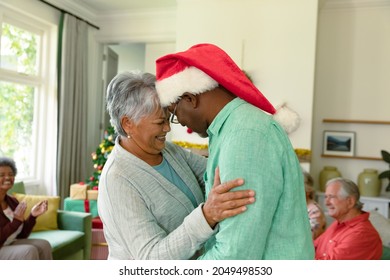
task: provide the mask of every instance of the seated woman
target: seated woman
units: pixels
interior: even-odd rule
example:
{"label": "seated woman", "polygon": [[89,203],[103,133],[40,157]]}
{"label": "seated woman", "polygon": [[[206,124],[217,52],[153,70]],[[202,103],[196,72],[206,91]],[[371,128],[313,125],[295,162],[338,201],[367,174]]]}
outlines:
{"label": "seated woman", "polygon": [[7,191],[13,187],[17,169],[14,160],[4,157],[0,157],[0,200],[1,204],[0,219],[0,260],[52,260],[52,249],[48,241],[37,239],[27,239],[33,228],[36,222],[36,218],[47,211],[48,201],[41,201],[32,208],[29,216],[25,221],[24,216],[27,207],[25,202],[19,203],[14,197],[7,195]]}
{"label": "seated woman", "polygon": [[303,170],[305,187],[306,196],[306,200],[308,212],[311,228],[313,240],[319,236],[325,231],[326,227],[326,218],[323,211],[318,203],[314,200],[314,196],[315,192],[313,186],[313,179],[311,175],[307,172]]}
{"label": "seated woman", "polygon": [[111,118],[111,122],[119,136],[115,139],[115,145],[104,166],[99,183],[98,210],[104,225],[104,232],[109,248],[109,259],[169,259],[174,260],[195,258],[198,250],[202,248],[204,242],[218,230],[217,223],[223,219],[244,212],[247,204],[254,202],[254,192],[247,190],[229,192],[230,188],[244,184],[242,179],[221,184],[216,180],[212,191],[204,203],[204,186],[203,175],[205,171],[207,159],[166,141],[167,134],[170,130],[170,113],[161,107],[155,88],[155,76],[148,73],[127,72],[116,75],[107,88],[107,108]]}

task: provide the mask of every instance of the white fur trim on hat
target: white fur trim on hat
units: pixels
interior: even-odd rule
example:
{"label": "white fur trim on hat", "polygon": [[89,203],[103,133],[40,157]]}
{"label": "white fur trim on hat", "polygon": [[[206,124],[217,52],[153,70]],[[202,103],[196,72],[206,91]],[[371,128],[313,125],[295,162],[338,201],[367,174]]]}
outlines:
{"label": "white fur trim on hat", "polygon": [[182,71],[164,79],[156,81],[156,89],[158,93],[160,99],[161,105],[165,107],[173,103],[177,102],[180,96],[187,92],[196,95],[213,89],[217,87],[218,83],[208,75],[202,71],[195,67],[190,66],[186,68]]}
{"label": "white fur trim on hat", "polygon": [[281,104],[283,105],[278,106],[276,112],[273,116],[274,119],[283,127],[287,134],[289,134],[295,131],[300,125],[301,118],[300,117],[298,113],[287,106],[286,103]]}

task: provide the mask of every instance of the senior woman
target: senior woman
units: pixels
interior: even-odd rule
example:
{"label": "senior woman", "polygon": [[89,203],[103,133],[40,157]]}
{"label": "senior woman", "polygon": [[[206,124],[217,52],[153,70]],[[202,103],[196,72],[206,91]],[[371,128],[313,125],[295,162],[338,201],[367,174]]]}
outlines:
{"label": "senior woman", "polygon": [[52,260],[52,249],[48,241],[39,239],[27,239],[31,232],[36,222],[36,218],[46,212],[48,208],[48,201],[44,200],[36,204],[31,210],[30,214],[27,219],[24,219],[24,214],[26,210],[26,202],[19,202],[13,197],[6,193],[13,187],[15,178],[17,171],[16,165],[13,159],[5,157],[0,157],[0,202],[1,206],[0,217],[0,260]]}
{"label": "senior woman", "polygon": [[243,179],[239,179],[222,184],[217,179],[207,201],[204,202],[204,185],[203,176],[207,159],[189,152],[178,146],[166,141],[166,136],[170,129],[170,113],[161,107],[155,88],[155,76],[149,73],[133,72],[125,72],[117,75],[110,83],[107,90],[107,109],[110,115],[111,123],[118,134],[114,148],[104,166],[99,183],[98,210],[104,226],[104,232],[109,248],[109,259],[169,259],[174,260],[196,258],[204,242],[218,230],[216,224],[223,219],[246,211],[246,205],[254,202],[254,191],[239,191],[229,192],[230,189],[243,184]]}

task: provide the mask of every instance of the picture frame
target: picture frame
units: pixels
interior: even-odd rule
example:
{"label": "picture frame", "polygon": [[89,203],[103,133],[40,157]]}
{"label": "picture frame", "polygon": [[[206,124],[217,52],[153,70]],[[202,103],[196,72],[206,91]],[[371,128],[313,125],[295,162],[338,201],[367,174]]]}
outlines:
{"label": "picture frame", "polygon": [[323,136],[323,155],[345,156],[349,156],[351,157],[355,155],[356,133],[349,131],[333,131],[325,130]]}

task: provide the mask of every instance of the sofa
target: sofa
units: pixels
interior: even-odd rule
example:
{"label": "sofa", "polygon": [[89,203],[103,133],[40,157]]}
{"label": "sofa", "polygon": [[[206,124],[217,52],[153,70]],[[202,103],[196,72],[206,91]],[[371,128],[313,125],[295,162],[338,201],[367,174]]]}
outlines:
{"label": "sofa", "polygon": [[68,211],[57,210],[58,230],[48,230],[33,232],[30,234],[29,238],[38,239],[46,239],[52,246],[53,259],[58,260],[89,260],[91,253],[92,231],[91,218],[92,220],[91,214],[87,213],[74,212]]}
{"label": "sofa", "polygon": [[89,260],[91,255],[92,229],[92,217],[90,213],[66,211],[58,209],[59,207],[60,198],[52,196],[41,196],[25,194],[25,190],[23,182],[17,182],[14,186],[8,193],[15,196],[19,201],[23,200],[27,202],[27,216],[31,207],[39,200],[48,199],[49,203],[49,209],[44,215],[37,217],[37,224],[34,226],[33,231],[28,238],[35,239],[46,239],[51,245],[54,260]]}
{"label": "sofa", "polygon": [[390,219],[388,219],[379,213],[375,210],[371,210],[369,219],[375,228],[378,232],[382,240],[383,246],[383,251],[381,259],[384,260],[390,260]]}

